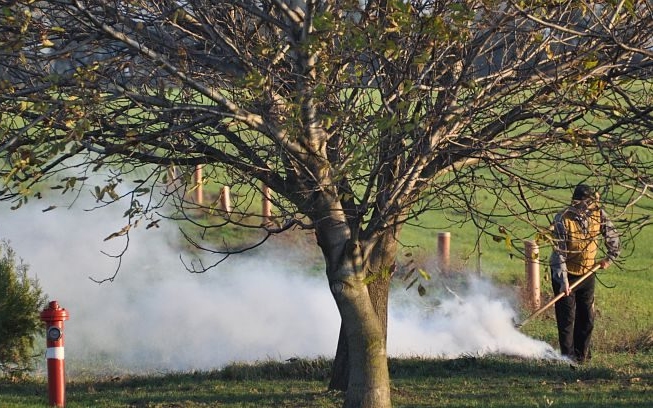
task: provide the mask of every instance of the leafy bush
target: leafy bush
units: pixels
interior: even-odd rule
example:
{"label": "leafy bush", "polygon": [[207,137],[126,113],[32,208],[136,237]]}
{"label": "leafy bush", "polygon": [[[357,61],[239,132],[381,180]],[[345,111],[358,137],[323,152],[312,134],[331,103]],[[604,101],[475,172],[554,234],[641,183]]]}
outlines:
{"label": "leafy bush", "polygon": [[15,254],[8,242],[3,240],[0,244],[0,374],[18,375],[33,369],[35,336],[41,331],[42,325],[39,314],[47,302],[36,279],[30,279],[27,275],[28,265],[16,260]]}

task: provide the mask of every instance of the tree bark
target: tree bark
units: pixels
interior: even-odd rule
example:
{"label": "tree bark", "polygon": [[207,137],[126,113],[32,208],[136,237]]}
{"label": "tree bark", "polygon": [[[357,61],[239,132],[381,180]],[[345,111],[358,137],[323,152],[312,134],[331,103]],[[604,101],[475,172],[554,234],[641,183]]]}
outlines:
{"label": "tree bark", "polygon": [[[380,336],[385,354],[387,334],[388,298],[391,275],[394,270],[397,245],[392,232],[388,231],[379,238],[370,248],[363,260],[361,266],[369,283],[366,285],[369,299],[374,313],[373,317],[379,326]],[[353,371],[355,354],[351,349],[350,338],[347,333],[344,320],[341,326],[339,339],[333,366],[329,389],[352,392],[351,385],[357,383]],[[387,353],[385,366],[387,371]]]}
{"label": "tree bark", "polygon": [[347,346],[348,378],[344,408],[385,408],[391,406],[385,335],[382,325],[375,312],[365,280],[360,275],[353,278],[333,282],[331,286],[332,293],[339,309],[342,320],[343,332]]}
{"label": "tree bark", "polygon": [[[340,378],[347,381],[344,408],[391,408],[389,375],[387,361],[385,327],[376,312],[368,286],[370,282],[369,271],[371,266],[370,259],[375,259],[377,251],[373,251],[375,245],[358,241],[351,238],[351,231],[347,223],[337,217],[324,217],[316,226],[316,236],[326,262],[326,270],[331,292],[338,308],[341,319],[341,340],[346,343],[346,356],[342,350],[339,358],[345,357],[347,374]],[[371,279],[373,284],[383,279]],[[379,273],[377,278],[384,277]]]}
{"label": "tree bark", "polygon": [[331,377],[329,385],[329,390],[347,391],[349,376],[349,367],[348,360],[349,358],[345,332],[343,324],[341,324],[336,352],[332,368]]}

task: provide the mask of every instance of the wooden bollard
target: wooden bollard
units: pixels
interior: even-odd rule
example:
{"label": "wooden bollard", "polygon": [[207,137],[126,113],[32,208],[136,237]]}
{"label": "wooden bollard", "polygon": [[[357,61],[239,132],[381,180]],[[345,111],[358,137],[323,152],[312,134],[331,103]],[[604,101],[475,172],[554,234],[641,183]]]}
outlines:
{"label": "wooden bollard", "polygon": [[167,184],[170,185],[176,182],[177,176],[177,172],[176,167],[174,165],[167,167],[167,176],[166,174],[167,180]]}
{"label": "wooden bollard", "polygon": [[203,201],[203,186],[202,165],[196,165],[194,173],[194,177],[195,189],[194,191],[195,203],[201,205]]}
{"label": "wooden bollard", "polygon": [[263,224],[268,224],[271,220],[271,203],[270,188],[266,185],[262,185],[262,210]]}
{"label": "wooden bollard", "polygon": [[176,166],[172,165],[167,168],[166,173],[165,179],[166,187],[166,194],[169,194],[175,191],[178,187],[178,176]]}
{"label": "wooden bollard", "polygon": [[525,265],[527,288],[527,301],[529,306],[534,309],[539,309],[541,303],[540,286],[540,278],[539,247],[535,241],[524,241],[525,259]]}
{"label": "wooden bollard", "polygon": [[448,273],[450,268],[450,232],[439,232],[438,235],[438,240],[437,251],[438,263],[440,270],[444,273]]}
{"label": "wooden bollard", "polygon": [[226,214],[230,214],[231,212],[231,207],[230,190],[228,186],[223,186],[222,191],[220,196],[220,200],[222,209]]}

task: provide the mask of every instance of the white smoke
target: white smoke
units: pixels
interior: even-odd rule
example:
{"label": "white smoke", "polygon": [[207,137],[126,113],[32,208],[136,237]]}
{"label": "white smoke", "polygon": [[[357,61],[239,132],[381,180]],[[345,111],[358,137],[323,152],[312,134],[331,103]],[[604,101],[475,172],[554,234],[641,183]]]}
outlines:
{"label": "white smoke", "polygon": [[[215,369],[234,362],[324,357],[331,358],[335,352],[340,320],[325,278],[307,275],[308,266],[292,261],[301,258],[301,254],[291,257],[292,247],[279,254],[269,248],[231,258],[206,274],[190,274],[182,265],[176,243],[180,239],[172,223],[162,222],[160,229],[137,228],[131,231],[129,247],[115,281],[98,284],[88,278],[101,279],[113,276],[118,261],[101,253],[117,254],[124,243],[122,237],[106,241],[102,239],[124,227],[123,208],[108,207],[89,212],[79,203],[69,210],[62,207],[46,212],[41,211],[48,205],[38,202],[12,212],[4,204],[0,211],[0,239],[8,239],[12,248],[30,267],[30,274],[38,278],[45,293],[68,310],[71,319],[65,323],[66,365],[76,371],[175,371]],[[437,308],[427,310],[417,301],[406,303],[406,293],[402,289],[390,307],[388,349],[390,356],[452,357],[496,353],[536,358],[558,356],[547,343],[529,338],[513,327],[514,311],[488,282],[476,281],[458,297],[445,298]]]}
{"label": "white smoke", "polygon": [[548,343],[530,338],[515,328],[516,314],[505,294],[492,285],[489,281],[474,277],[466,276],[467,284],[463,292],[444,297],[436,307],[426,308],[414,302],[395,309],[389,328],[389,355],[404,355],[435,356],[443,358],[454,358],[464,356],[481,356],[491,354],[501,354],[533,358],[561,358],[558,354]]}

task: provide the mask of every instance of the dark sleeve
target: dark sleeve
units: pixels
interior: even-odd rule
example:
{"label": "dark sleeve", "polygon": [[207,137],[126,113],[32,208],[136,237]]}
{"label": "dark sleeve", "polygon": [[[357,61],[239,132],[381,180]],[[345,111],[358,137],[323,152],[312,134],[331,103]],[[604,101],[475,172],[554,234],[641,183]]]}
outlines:
{"label": "dark sleeve", "polygon": [[568,272],[566,264],[567,242],[567,230],[564,224],[564,220],[561,213],[559,213],[554,217],[553,228],[553,251],[550,260],[552,279],[562,283],[567,281]]}
{"label": "dark sleeve", "polygon": [[614,225],[605,212],[605,211],[601,209],[601,232],[603,236],[606,248],[608,258],[613,261],[619,256],[621,250],[620,245],[620,239],[619,234]]}

